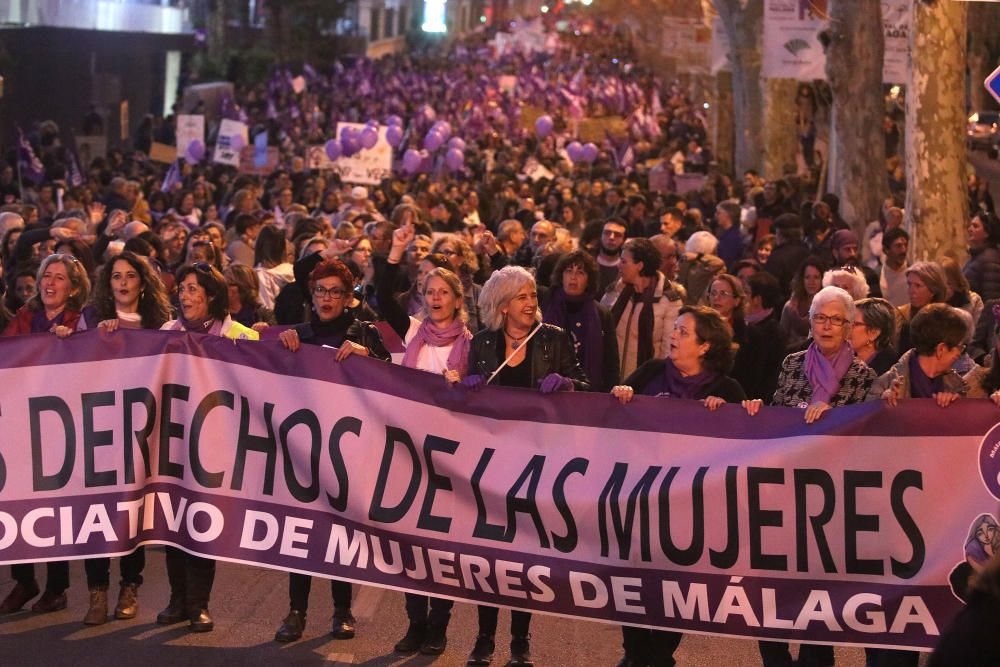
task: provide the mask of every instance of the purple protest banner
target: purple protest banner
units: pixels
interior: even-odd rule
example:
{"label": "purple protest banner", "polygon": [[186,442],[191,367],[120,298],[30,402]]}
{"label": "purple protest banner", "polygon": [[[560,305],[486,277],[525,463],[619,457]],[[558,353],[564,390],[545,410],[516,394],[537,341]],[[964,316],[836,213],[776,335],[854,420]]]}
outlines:
{"label": "purple protest banner", "polygon": [[927,650],[961,606],[968,582],[999,538],[995,513],[1000,486],[1000,412],[988,401],[962,400],[946,409],[916,399],[891,410],[876,402],[832,410],[808,427],[800,410],[773,407],[750,419],[737,405],[710,412],[698,402],[638,397],[626,407],[607,395],[565,393],[543,398],[529,390],[451,388],[438,376],[356,356],[337,364],[330,349],[306,346],[295,354],[270,341],[248,342],[168,332],[92,330],[61,340],[47,334],[0,340],[0,564],[125,554],[141,543],[168,544],[214,558],[477,602],[585,619],[720,635]]}

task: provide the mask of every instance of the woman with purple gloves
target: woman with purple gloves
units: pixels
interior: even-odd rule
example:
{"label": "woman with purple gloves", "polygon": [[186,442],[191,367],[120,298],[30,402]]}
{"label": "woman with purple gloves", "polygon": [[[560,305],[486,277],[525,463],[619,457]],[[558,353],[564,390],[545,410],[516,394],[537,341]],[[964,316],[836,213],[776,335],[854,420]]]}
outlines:
{"label": "woman with purple gloves", "polygon": [[[588,391],[589,383],[578,362],[570,338],[562,328],[541,322],[536,285],[533,276],[522,267],[508,266],[493,273],[483,287],[479,301],[482,330],[473,337],[468,364],[469,374],[461,383],[469,388],[478,389],[487,384],[502,386],[538,389],[543,395],[559,391]],[[478,609],[479,634],[468,661],[468,665],[488,665],[492,661],[499,608],[480,605]],[[508,664],[521,666],[532,665],[529,642],[530,612],[511,611],[511,658]]]}

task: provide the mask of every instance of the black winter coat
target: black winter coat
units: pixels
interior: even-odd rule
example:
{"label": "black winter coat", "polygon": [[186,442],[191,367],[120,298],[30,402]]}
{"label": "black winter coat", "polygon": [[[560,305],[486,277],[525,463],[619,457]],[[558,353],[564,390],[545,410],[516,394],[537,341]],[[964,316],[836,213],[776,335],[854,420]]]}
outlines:
{"label": "black winter coat", "polygon": [[[564,330],[556,326],[542,323],[541,328],[531,340],[531,388],[537,389],[543,379],[551,373],[556,373],[572,380],[576,391],[590,391],[590,384],[577,360],[570,337]],[[483,375],[486,380],[503,362],[506,357],[502,331],[483,330],[475,334],[471,342],[468,367],[470,374],[477,373]]]}
{"label": "black winter coat", "polygon": [[[747,398],[739,382],[728,376],[720,375],[715,381],[705,386],[695,398],[699,400],[712,396],[720,397],[728,403],[739,403]],[[654,359],[643,363],[625,379],[624,384],[633,388],[637,394],[641,393],[643,388],[652,380],[665,372],[666,359]]]}

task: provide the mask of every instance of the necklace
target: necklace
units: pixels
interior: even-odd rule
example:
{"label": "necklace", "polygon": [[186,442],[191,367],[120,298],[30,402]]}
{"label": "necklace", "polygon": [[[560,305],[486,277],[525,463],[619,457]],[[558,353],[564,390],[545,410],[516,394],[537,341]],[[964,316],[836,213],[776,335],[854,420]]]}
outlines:
{"label": "necklace", "polygon": [[504,334],[510,339],[515,350],[519,348],[527,337],[528,333],[521,337],[517,337],[509,333],[505,327],[504,330]]}

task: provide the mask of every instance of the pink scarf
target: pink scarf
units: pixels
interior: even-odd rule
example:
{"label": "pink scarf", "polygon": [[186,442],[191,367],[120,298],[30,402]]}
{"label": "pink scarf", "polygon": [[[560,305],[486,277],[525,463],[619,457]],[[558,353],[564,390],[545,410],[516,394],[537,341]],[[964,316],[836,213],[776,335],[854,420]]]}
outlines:
{"label": "pink scarf", "polygon": [[416,368],[417,360],[422,347],[426,344],[436,347],[443,347],[453,343],[452,349],[448,357],[447,364],[449,370],[457,370],[462,378],[466,375],[469,351],[472,334],[461,320],[456,318],[447,328],[440,329],[433,325],[430,319],[426,317],[421,324],[415,335],[406,348],[402,363],[405,367]]}

